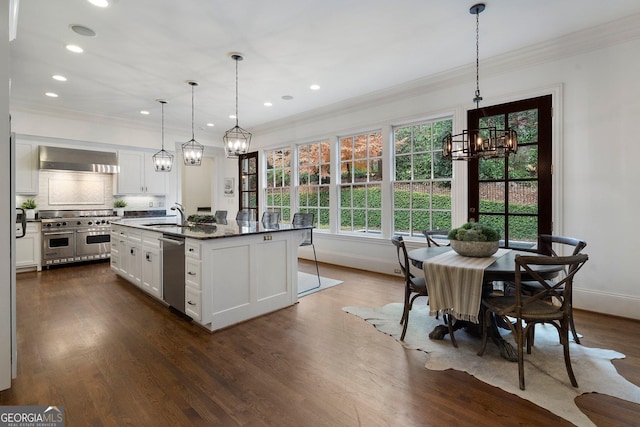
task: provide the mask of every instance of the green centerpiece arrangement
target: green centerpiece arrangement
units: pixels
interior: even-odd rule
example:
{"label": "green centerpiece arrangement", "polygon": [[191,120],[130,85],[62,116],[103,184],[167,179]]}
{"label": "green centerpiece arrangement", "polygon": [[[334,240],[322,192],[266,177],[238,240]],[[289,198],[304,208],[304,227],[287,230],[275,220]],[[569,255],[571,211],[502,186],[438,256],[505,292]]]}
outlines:
{"label": "green centerpiece arrangement", "polygon": [[462,256],[477,257],[487,257],[492,255],[499,249],[500,233],[491,227],[484,224],[473,222],[468,222],[460,227],[451,230],[448,235],[452,249]]}
{"label": "green centerpiece arrangement", "polygon": [[116,215],[119,216],[123,217],[124,215],[124,207],[128,206],[127,205],[127,203],[125,200],[121,199],[115,199],[113,205],[116,211]]}

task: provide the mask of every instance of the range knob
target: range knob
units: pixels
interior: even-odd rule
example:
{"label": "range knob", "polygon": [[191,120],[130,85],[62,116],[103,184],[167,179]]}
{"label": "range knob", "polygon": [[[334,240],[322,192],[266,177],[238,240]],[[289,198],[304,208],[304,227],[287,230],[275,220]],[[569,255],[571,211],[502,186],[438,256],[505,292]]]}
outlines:
{"label": "range knob", "polygon": [[88,221],[88,225],[93,225],[93,221]]}
{"label": "range knob", "polygon": [[60,223],[56,223],[57,228],[58,227],[61,227],[62,224]]}
{"label": "range knob", "polygon": [[77,221],[76,225],[81,225],[82,224],[81,221]]}
{"label": "range knob", "polygon": [[62,223],[62,226],[66,226],[67,224],[66,220],[65,222],[64,220]]}
{"label": "range knob", "polygon": [[51,223],[47,223],[46,226],[47,228],[51,228],[52,224]]}

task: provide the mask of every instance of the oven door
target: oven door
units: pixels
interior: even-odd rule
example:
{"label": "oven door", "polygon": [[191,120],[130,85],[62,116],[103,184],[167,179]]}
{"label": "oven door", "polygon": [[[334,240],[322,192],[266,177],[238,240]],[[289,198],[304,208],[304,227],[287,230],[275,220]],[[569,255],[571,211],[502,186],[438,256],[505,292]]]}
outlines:
{"label": "oven door", "polygon": [[108,258],[110,256],[111,244],[111,237],[110,228],[105,228],[101,229],[92,229],[76,230],[76,260],[83,261]]}
{"label": "oven door", "polygon": [[61,231],[59,232],[49,232],[43,233],[43,254],[42,252],[43,265],[48,265],[72,262],[74,261],[75,243],[75,231]]}

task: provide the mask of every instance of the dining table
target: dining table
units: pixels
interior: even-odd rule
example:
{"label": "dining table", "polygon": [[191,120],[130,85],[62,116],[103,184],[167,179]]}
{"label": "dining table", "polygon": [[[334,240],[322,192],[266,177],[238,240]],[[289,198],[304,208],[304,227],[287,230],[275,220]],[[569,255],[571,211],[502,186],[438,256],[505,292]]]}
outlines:
{"label": "dining table", "polygon": [[[408,258],[415,267],[423,269],[425,263],[435,264],[440,270],[445,264],[450,270],[445,274],[433,274],[433,269],[425,273],[429,293],[430,315],[447,314],[456,319],[452,330],[466,329],[470,333],[478,335],[485,317],[481,313],[481,297],[494,292],[494,282],[515,282],[515,256],[520,255],[538,255],[534,252],[515,249],[501,248],[493,256],[484,258],[468,257],[456,254],[450,246],[440,247],[422,247],[408,252]],[[512,361],[517,361],[517,353],[511,344],[504,340],[500,334],[494,317],[488,327],[489,337],[498,347],[503,358]],[[554,265],[535,265],[535,271],[547,280],[556,276],[562,268]],[[439,324],[429,335],[431,339],[443,339],[449,332],[449,326]],[[470,268],[481,269],[480,276],[468,276]],[[467,277],[478,278],[477,284],[473,279],[470,283],[465,282]],[[521,280],[531,280],[523,272]]]}

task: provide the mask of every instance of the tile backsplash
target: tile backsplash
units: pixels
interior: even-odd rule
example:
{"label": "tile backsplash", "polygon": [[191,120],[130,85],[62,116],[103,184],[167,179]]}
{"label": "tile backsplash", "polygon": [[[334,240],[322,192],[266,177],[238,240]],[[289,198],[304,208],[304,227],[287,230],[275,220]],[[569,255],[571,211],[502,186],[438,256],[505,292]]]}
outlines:
{"label": "tile backsplash", "polygon": [[[113,209],[113,203],[115,199],[113,195],[114,185],[113,175],[107,174],[83,172],[41,170],[39,174],[39,187],[37,196],[16,196],[16,206],[19,207],[23,201],[30,198],[35,199],[37,206],[36,210],[96,210]],[[145,210],[165,210],[165,196],[139,195],[118,197],[128,202],[125,211],[130,210],[136,211]]]}

